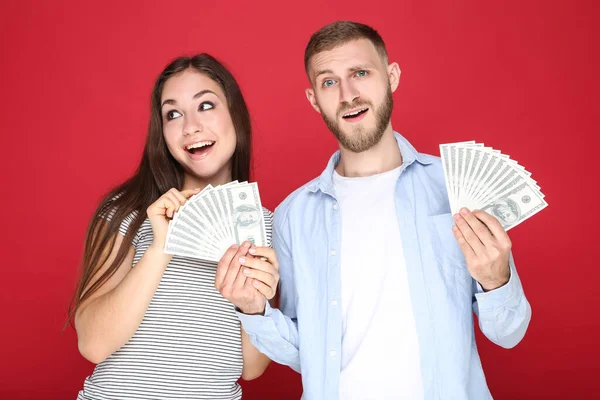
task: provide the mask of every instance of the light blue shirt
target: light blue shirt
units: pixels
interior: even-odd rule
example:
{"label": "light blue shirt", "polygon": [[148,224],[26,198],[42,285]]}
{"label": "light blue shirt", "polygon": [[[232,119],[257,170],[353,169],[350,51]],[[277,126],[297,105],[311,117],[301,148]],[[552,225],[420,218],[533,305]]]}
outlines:
{"label": "light blue shirt", "polygon": [[[508,284],[485,293],[479,284],[471,278],[463,255],[452,233],[453,220],[450,211],[441,161],[438,157],[418,153],[406,139],[394,133],[403,158],[400,175],[395,187],[397,219],[400,229],[412,304],[418,337],[425,399],[490,399],[491,395],[488,389],[475,343],[473,310],[478,316],[480,329],[489,340],[505,348],[513,347],[523,338],[531,317],[531,308],[524,294],[511,253],[510,260],[511,275]],[[324,172],[317,178],[293,192],[275,211],[273,242],[280,264],[280,309],[271,308],[267,302],[264,316],[238,314],[245,330],[256,347],[274,361],[289,366],[302,374],[303,399],[337,399],[339,389],[342,331],[340,260],[341,236],[341,217],[333,185],[333,171],[339,160],[339,150],[331,158]]]}

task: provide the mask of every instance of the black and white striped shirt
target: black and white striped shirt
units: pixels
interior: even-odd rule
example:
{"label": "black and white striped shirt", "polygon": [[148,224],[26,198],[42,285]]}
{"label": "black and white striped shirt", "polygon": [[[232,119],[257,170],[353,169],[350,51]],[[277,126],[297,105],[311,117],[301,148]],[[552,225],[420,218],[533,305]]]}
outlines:
{"label": "black and white striped shirt", "polygon": [[[78,393],[78,400],[158,399],[185,399],[189,400],[202,399],[240,399],[242,390],[237,382],[241,375],[243,363],[241,346],[240,325],[233,305],[222,297],[214,286],[216,263],[189,258],[174,256],[168,265],[138,329],[128,342],[96,367],[92,375],[86,378],[83,389]],[[134,267],[151,244],[153,236],[150,221],[146,219],[136,234],[132,244],[135,248]],[[263,208],[268,243],[271,244],[272,213]],[[121,225],[120,232],[125,234],[131,218],[126,218]]]}

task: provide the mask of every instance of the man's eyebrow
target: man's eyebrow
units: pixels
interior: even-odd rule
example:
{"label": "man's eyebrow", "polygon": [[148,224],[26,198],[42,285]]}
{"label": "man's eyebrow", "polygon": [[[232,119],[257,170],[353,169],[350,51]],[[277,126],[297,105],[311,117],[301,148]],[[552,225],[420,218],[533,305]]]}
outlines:
{"label": "man's eyebrow", "polygon": [[320,75],[327,74],[333,74],[333,71],[330,69],[326,69],[324,70],[320,70],[315,74],[314,79],[318,78]]}
{"label": "man's eyebrow", "polygon": [[[366,64],[361,64],[348,68],[348,72],[354,73],[359,71],[364,70],[372,69],[372,67]],[[315,74],[314,79],[316,80],[320,75],[327,74],[334,74],[334,72],[330,69],[323,69],[325,70],[320,70]]]}
{"label": "man's eyebrow", "polygon": [[359,65],[349,68],[349,71],[354,72],[356,72],[364,70],[371,69],[371,67],[367,65]]}

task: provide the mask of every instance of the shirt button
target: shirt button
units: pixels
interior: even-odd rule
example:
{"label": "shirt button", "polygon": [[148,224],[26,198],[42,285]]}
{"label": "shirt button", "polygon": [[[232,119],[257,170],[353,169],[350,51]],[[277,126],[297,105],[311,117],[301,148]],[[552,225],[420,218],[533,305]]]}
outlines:
{"label": "shirt button", "polygon": [[336,306],[338,302],[336,301],[338,300],[332,300],[331,303],[332,306]]}
{"label": "shirt button", "polygon": [[337,255],[336,254],[336,250],[334,249],[330,251],[330,254],[333,256]]}
{"label": "shirt button", "polygon": [[335,357],[337,353],[335,353],[337,352],[333,350],[329,352],[329,354],[331,357]]}
{"label": "shirt button", "polygon": [[336,210],[337,210],[338,206],[338,205],[334,203],[333,205],[333,209]]}

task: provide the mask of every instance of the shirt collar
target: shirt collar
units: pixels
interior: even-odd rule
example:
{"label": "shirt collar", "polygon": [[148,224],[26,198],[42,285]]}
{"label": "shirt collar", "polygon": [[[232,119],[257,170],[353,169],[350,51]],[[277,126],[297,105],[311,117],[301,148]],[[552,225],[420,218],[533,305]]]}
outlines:
{"label": "shirt collar", "polygon": [[[307,185],[308,190],[315,192],[320,189],[323,193],[333,194],[333,173],[335,168],[339,162],[340,158],[340,152],[338,149],[331,157],[325,169],[318,178],[314,180]],[[424,165],[431,164],[432,160],[422,154],[417,152],[415,148],[401,135],[394,131],[394,135],[401,153],[402,155],[403,164],[406,168],[415,161],[416,161]]]}

